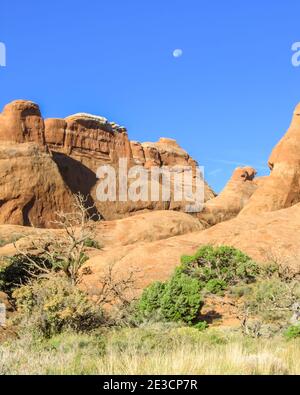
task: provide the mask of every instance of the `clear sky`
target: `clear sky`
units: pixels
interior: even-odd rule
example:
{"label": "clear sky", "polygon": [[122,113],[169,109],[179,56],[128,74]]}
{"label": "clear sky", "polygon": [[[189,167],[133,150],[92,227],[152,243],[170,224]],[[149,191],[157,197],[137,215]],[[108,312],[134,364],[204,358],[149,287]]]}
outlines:
{"label": "clear sky", "polygon": [[[54,0],[2,0],[0,7],[0,41],[5,43],[7,50],[7,68],[0,67],[0,108],[13,99],[31,99],[40,105],[44,117],[63,117],[76,112],[88,112],[104,116],[127,127],[130,139],[142,141],[155,141],[160,137],[173,137],[205,168],[206,178],[217,192],[222,188],[237,165],[244,164],[255,166],[260,174],[267,174],[266,163],[272,148],[288,127],[294,107],[300,100],[300,68],[291,66],[292,44],[300,40],[300,0],[253,0],[248,2],[239,0]],[[182,56],[176,58],[172,54],[175,49],[182,49]]]}

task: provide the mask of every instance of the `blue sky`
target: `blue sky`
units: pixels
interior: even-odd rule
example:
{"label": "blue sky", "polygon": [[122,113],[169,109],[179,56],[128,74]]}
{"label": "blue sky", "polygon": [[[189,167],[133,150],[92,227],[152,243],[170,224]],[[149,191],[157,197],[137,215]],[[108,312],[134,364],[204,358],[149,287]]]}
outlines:
{"label": "blue sky", "polygon": [[[205,169],[207,181],[218,191],[223,187],[235,167],[240,164],[254,165],[261,174],[267,174],[266,162],[272,149],[288,127],[294,106],[300,101],[300,68],[291,66],[292,44],[300,40],[299,16],[300,12],[300,0],[251,1],[231,0],[109,0],[59,0],[44,1],[36,0],[2,0],[0,10],[0,41],[5,43],[7,50],[7,68],[0,68],[0,108],[12,100],[20,98],[29,99],[39,103],[44,117],[63,117],[76,112],[88,112],[104,116],[127,127],[131,140],[155,141],[161,136],[175,138]],[[171,53],[177,48],[184,50],[182,57],[174,58]]]}

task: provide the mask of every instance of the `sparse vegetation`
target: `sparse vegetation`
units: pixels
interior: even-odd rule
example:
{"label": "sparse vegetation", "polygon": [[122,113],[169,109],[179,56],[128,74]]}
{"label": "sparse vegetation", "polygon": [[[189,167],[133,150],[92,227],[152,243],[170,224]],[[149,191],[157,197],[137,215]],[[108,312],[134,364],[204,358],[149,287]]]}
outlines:
{"label": "sparse vegetation", "polygon": [[84,242],[84,246],[90,248],[101,249],[102,247],[99,242],[91,238],[87,238]]}
{"label": "sparse vegetation", "polygon": [[[76,251],[70,255],[58,250],[52,239],[42,246],[42,254],[30,255],[28,251],[22,251],[0,269],[0,287],[10,295],[17,310],[12,321],[18,326],[19,337],[17,341],[0,344],[0,374],[36,373],[59,374],[292,374],[300,372],[299,359],[300,324],[289,326],[293,306],[300,298],[299,284],[294,275],[274,264],[261,267],[243,253],[231,247],[203,247],[193,256],[184,256],[179,266],[168,281],[154,283],[145,289],[139,299],[131,301],[130,293],[134,288],[134,273],[129,272],[127,277],[118,278],[112,265],[99,281],[101,283],[93,293],[95,297],[93,302],[78,286],[85,248],[97,248],[93,238],[79,236],[74,226],[74,232],[66,232]],[[202,318],[201,313],[208,296],[215,298],[229,297],[241,305],[241,328],[215,330]],[[113,304],[115,308],[104,313],[103,306]]]}
{"label": "sparse vegetation", "polygon": [[181,265],[179,268],[180,271],[194,278],[197,278],[205,286],[212,280],[216,280],[210,284],[217,285],[217,292],[220,288],[224,289],[228,286],[243,282],[245,283],[249,283],[253,282],[259,273],[259,266],[250,257],[238,250],[232,247],[223,246],[219,247],[207,246],[203,246],[192,256],[183,256],[181,260]]}
{"label": "sparse vegetation", "polygon": [[43,337],[50,337],[65,330],[71,329],[80,332],[88,330],[90,331],[101,324],[102,318],[102,312],[99,307],[91,302],[85,294],[63,277],[58,275],[50,278],[33,281],[26,285],[18,288],[13,292],[13,297],[15,301],[17,309],[17,313],[15,317],[15,321],[24,332],[29,331]]}
{"label": "sparse vegetation", "polygon": [[272,278],[265,280],[261,280],[251,287],[251,292],[246,296],[245,306],[249,311],[251,313],[265,322],[280,322],[287,323],[291,316],[292,310],[292,306],[295,301],[300,299],[300,285],[298,282],[292,285],[288,284],[277,278]]}
{"label": "sparse vegetation", "polygon": [[300,324],[296,325],[293,325],[287,328],[285,332],[284,331],[284,336],[289,340],[293,339],[300,338]]}
{"label": "sparse vegetation", "polygon": [[23,237],[23,235],[18,233],[15,233],[10,236],[11,237],[5,238],[0,238],[0,247],[2,247],[8,244],[14,243],[19,240],[19,239]]}
{"label": "sparse vegetation", "polygon": [[[10,296],[14,290],[18,287],[27,283],[30,278],[34,275],[35,276],[41,275],[43,273],[39,266],[40,265],[44,265],[50,269],[50,263],[45,261],[44,259],[37,256],[35,256],[28,254],[26,258],[21,254],[19,254],[14,256],[8,257],[2,259],[0,265],[0,291],[7,292]],[[36,266],[32,267],[30,273],[28,270],[29,266],[32,266],[31,263],[34,259]]]}
{"label": "sparse vegetation", "polygon": [[222,295],[225,290],[234,285],[243,283],[248,284],[254,282],[259,273],[259,269],[258,265],[246,255],[239,251],[231,247],[221,247],[203,246],[194,256],[182,256],[181,264],[176,270],[170,280],[163,283],[156,282],[145,289],[137,305],[138,313],[146,319],[152,318],[183,322],[190,324],[196,324],[199,317],[204,300],[204,295],[209,293]]}
{"label": "sparse vegetation", "polygon": [[[94,214],[90,214],[96,208],[93,206],[87,207],[88,198],[80,194],[75,194],[73,211],[68,213],[60,212],[56,213],[58,219],[53,223],[62,231],[58,234],[44,233],[30,240],[31,245],[24,250],[15,244],[15,247],[19,255],[24,257],[24,263],[28,263],[28,270],[34,276],[36,270],[40,271],[46,275],[52,274],[54,271],[61,271],[75,286],[80,280],[80,270],[88,258],[85,250],[91,245],[95,246],[98,243],[94,240],[95,224],[94,219],[101,219]],[[38,260],[34,257],[38,257]]]}
{"label": "sparse vegetation", "polygon": [[0,345],[0,374],[123,374],[127,375],[144,374],[244,374],[262,375],[271,374],[279,375],[300,374],[300,340],[296,339],[288,341],[282,338],[262,339],[253,339],[242,336],[234,331],[210,329],[203,332],[190,327],[183,328],[166,324],[161,324],[145,328],[124,328],[119,330],[111,329],[85,334],[67,332],[42,341],[34,339],[28,334],[20,339]]}

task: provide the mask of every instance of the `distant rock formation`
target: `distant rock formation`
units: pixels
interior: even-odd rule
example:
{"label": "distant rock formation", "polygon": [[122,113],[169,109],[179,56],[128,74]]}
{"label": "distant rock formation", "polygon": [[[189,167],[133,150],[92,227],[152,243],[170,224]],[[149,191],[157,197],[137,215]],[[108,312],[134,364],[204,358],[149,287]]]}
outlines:
{"label": "distant rock formation", "polygon": [[233,218],[243,209],[248,202],[250,198],[257,189],[263,182],[263,178],[255,178],[257,172],[253,167],[245,167],[243,168],[236,168],[231,178],[221,193],[216,197],[210,200],[205,203],[203,211],[198,214],[198,218],[202,221],[206,222],[209,226],[211,226],[223,221]]}
{"label": "distant rock formation", "polygon": [[300,103],[295,109],[292,121],[290,127],[287,132],[273,150],[268,162],[271,172],[270,176],[266,178],[264,183],[254,193],[240,215],[246,215],[278,210],[292,206],[300,201]]}
{"label": "distant rock formation", "polygon": [[[106,219],[120,218],[141,211],[172,209],[177,210],[185,210],[185,202],[177,202],[171,197],[170,201],[150,201],[126,202],[99,202],[96,198],[97,170],[99,166],[106,164],[112,165],[117,169],[119,158],[126,158],[130,167],[139,163],[148,169],[154,166],[177,166],[177,171],[181,171],[186,166],[196,167],[197,163],[172,139],[161,139],[156,143],[141,143],[129,141],[126,128],[109,121],[105,118],[83,113],[75,114],[63,119],[43,119],[38,105],[30,101],[17,100],[5,106],[0,118],[0,223],[6,223],[50,227],[56,211],[70,209],[71,201],[71,194],[80,192],[84,195],[90,196],[90,204],[95,203],[98,212]],[[205,182],[205,201],[216,195]]]}

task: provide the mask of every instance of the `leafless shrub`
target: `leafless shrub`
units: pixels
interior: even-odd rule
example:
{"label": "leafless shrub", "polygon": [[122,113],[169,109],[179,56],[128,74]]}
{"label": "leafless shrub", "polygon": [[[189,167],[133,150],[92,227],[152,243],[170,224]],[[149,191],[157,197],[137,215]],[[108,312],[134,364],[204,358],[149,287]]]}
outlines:
{"label": "leafless shrub", "polygon": [[[87,198],[80,194],[74,195],[73,209],[70,213],[56,212],[57,219],[52,223],[61,230],[57,232],[45,232],[30,238],[30,244],[26,248],[22,248],[15,243],[13,243],[18,253],[23,256],[28,264],[28,271],[33,277],[38,276],[48,276],[55,271],[62,271],[75,286],[81,279],[80,270],[87,259],[86,251],[88,242],[94,239],[95,235],[95,220],[101,219],[96,215],[90,215],[89,213],[94,211],[94,206],[87,207]],[[34,257],[39,257],[38,262]]]}
{"label": "leafless shrub", "polygon": [[99,304],[108,314],[109,320],[112,324],[127,325],[132,317],[132,311],[139,289],[136,283],[137,275],[140,271],[129,268],[126,274],[119,274],[116,269],[116,264],[113,263],[108,266],[106,270],[97,281],[97,285],[95,285],[88,287],[88,291],[94,298],[97,304]]}
{"label": "leafless shrub", "polygon": [[269,267],[273,267],[273,273],[271,269],[270,274],[273,275],[275,271],[277,275],[283,282],[290,283],[294,281],[298,281],[300,278],[300,258],[297,254],[291,255],[285,255],[278,249],[273,247],[273,248],[267,250],[263,250],[262,252],[268,263]]}

